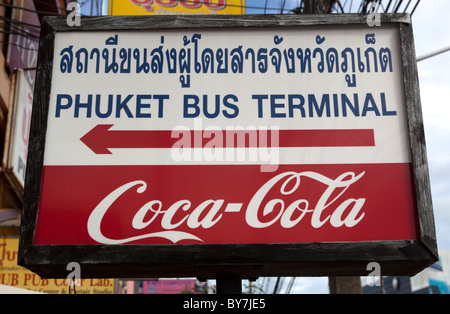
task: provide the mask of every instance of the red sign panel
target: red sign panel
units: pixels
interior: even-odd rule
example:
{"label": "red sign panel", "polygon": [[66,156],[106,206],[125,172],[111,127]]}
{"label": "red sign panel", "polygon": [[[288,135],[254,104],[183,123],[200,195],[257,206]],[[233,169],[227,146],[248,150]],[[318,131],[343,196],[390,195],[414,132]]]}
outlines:
{"label": "red sign panel", "polygon": [[[44,168],[44,182],[42,187],[41,212],[39,216],[34,244],[119,244],[130,243],[153,244],[208,244],[376,241],[414,239],[419,238],[416,223],[411,168],[410,164],[398,164],[376,165],[281,165],[276,173],[261,173],[259,166],[128,166],[77,166],[49,166]],[[64,186],[53,178],[72,178]],[[79,193],[79,186],[83,186],[83,193]]]}

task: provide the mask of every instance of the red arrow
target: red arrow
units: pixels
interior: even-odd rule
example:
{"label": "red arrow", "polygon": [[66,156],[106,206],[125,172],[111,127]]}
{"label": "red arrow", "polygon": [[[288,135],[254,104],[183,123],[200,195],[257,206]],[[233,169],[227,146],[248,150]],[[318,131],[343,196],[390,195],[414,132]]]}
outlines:
{"label": "red arrow", "polygon": [[[375,146],[374,130],[352,130],[270,130],[266,131],[258,130],[235,130],[207,131],[203,130],[189,131],[151,130],[110,130],[112,124],[105,125],[99,124],[79,139],[96,154],[112,154],[109,149],[118,148],[171,148],[185,136],[189,134],[192,145],[191,147],[204,147],[208,143],[214,141],[214,147],[326,147],[350,147]],[[276,135],[271,132],[278,132],[278,140]],[[239,140],[243,138],[247,136],[245,141]],[[275,140],[272,144],[272,134]],[[220,135],[220,139],[215,138]]]}
{"label": "red arrow", "polygon": [[110,124],[106,125],[99,124],[80,139],[88,147],[96,154],[111,154],[108,148],[164,148],[171,147],[178,139],[171,138],[171,131],[145,130],[146,131],[136,130],[129,130],[125,131],[121,130],[108,130],[114,125]]}

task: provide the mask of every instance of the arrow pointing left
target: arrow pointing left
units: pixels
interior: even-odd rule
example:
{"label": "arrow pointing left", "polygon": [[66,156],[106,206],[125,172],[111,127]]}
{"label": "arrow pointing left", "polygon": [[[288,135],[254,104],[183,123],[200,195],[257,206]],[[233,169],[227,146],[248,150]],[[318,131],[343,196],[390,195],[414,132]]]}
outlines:
{"label": "arrow pointing left", "polygon": [[[218,130],[214,131],[198,130],[187,130],[179,131],[161,130],[110,130],[113,124],[99,124],[79,139],[96,154],[113,154],[109,149],[116,148],[172,148],[180,140],[180,136],[188,136],[190,147],[203,148],[211,139],[211,133],[215,133],[218,138],[214,138],[214,147],[318,147],[375,147],[374,129],[326,130],[276,130],[276,140],[272,142],[271,131],[248,130]],[[240,138],[241,140],[230,140],[230,136]]]}
{"label": "arrow pointing left", "polygon": [[171,138],[171,131],[161,130],[110,130],[113,124],[99,124],[82,137],[79,139],[96,154],[113,154],[109,149],[114,148],[165,148],[172,147],[174,143],[179,139],[177,138]]}

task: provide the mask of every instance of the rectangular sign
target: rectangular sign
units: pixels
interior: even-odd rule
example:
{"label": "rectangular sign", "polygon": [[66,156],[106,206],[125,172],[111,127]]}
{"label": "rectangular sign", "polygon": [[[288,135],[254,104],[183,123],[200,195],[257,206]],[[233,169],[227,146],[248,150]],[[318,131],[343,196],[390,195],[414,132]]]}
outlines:
{"label": "rectangular sign", "polygon": [[[19,239],[2,237],[0,240],[0,285],[4,285],[49,294],[66,294],[70,293],[66,278],[58,279],[44,279],[24,268],[17,265]],[[114,279],[84,279],[77,282],[78,286],[75,287],[77,294],[114,294]]]}
{"label": "rectangular sign", "polygon": [[109,15],[159,15],[208,14],[245,14],[245,0],[164,0],[109,0]]}
{"label": "rectangular sign", "polygon": [[[36,74],[34,69],[36,66],[38,49],[40,21],[33,1],[29,0],[15,0],[13,3],[12,15],[11,19],[18,23],[15,27],[9,38],[9,42],[7,54],[7,63],[11,72],[18,68],[28,69],[24,72],[31,86],[34,86],[35,76]],[[28,36],[20,35],[26,33]],[[21,26],[22,22],[26,27]]]}
{"label": "rectangular sign", "polygon": [[13,104],[9,112],[7,130],[7,140],[5,146],[5,153],[3,162],[6,168],[8,176],[10,176],[12,184],[18,191],[21,196],[24,188],[27,157],[33,98],[33,94],[32,89],[24,71],[20,69],[15,74],[15,91]]}
{"label": "rectangular sign", "polygon": [[[149,32],[137,34],[122,32],[111,34],[100,32],[84,34],[78,45],[74,34],[59,33],[55,38],[55,56],[59,67],[54,67],[49,112],[40,209],[34,244],[111,244],[132,243],[155,244],[180,243],[201,244],[415,240],[418,235],[413,194],[410,190],[412,179],[404,103],[398,31],[392,27],[379,28],[372,36],[376,44],[367,43],[366,34],[344,26],[332,30],[294,29],[267,31],[235,29],[232,35],[222,30]],[[361,57],[364,50],[364,73],[353,74],[352,62]],[[132,56],[149,54],[149,71],[139,71],[140,62]],[[99,51],[111,58],[99,61],[82,59]],[[248,133],[249,144],[233,147]],[[306,56],[304,74],[298,56],[302,53]],[[175,66],[180,63],[192,68],[190,74]],[[223,234],[232,225],[238,229],[235,233]],[[71,64],[65,62],[71,51],[75,55]],[[354,85],[345,81],[346,75],[354,77]],[[261,140],[268,140],[267,147],[259,148]],[[340,40],[340,32],[346,32],[346,42]],[[218,61],[208,68],[206,59]],[[72,178],[62,185],[61,178]],[[237,139],[230,148],[230,139]],[[269,45],[260,49],[261,42]]]}
{"label": "rectangular sign", "polygon": [[[214,24],[183,29],[145,28],[138,32],[121,29],[78,32],[76,28],[55,33],[47,57],[54,64],[47,77],[52,89],[45,96],[45,149],[40,151],[39,176],[32,188],[39,202],[32,205],[37,220],[29,244],[34,247],[70,246],[129,249],[140,247],[181,252],[194,248],[207,255],[208,265],[223,262],[206,253],[213,245],[232,250],[245,246],[256,252],[266,244],[282,251],[291,245],[299,252],[313,244],[328,248],[346,243],[349,247],[393,247],[420,242],[423,237],[423,208],[417,194],[418,180],[410,129],[411,117],[410,103],[419,99],[412,99],[405,83],[404,25],[410,26],[401,15],[401,23],[390,22],[374,29],[341,16],[336,24],[312,25],[298,18],[276,17],[289,25],[278,27],[260,17],[260,27],[249,27],[239,19],[221,18]],[[294,257],[282,257],[285,252],[277,257],[277,262],[287,262]],[[421,258],[420,268],[435,258]],[[325,260],[336,257],[319,250]],[[195,267],[206,261],[185,261]],[[432,218],[431,207],[426,207],[426,216]],[[276,274],[270,267],[260,273]],[[323,276],[333,270],[319,268]],[[158,23],[159,19],[141,19]],[[350,274],[362,271],[346,269]],[[376,262],[384,258],[375,254]],[[271,262],[253,261],[265,265]]]}
{"label": "rectangular sign", "polygon": [[181,279],[177,280],[169,280],[147,281],[143,281],[142,294],[179,294],[183,293],[198,294],[202,294],[206,293],[207,286],[207,282],[202,283],[197,280],[191,279]]}

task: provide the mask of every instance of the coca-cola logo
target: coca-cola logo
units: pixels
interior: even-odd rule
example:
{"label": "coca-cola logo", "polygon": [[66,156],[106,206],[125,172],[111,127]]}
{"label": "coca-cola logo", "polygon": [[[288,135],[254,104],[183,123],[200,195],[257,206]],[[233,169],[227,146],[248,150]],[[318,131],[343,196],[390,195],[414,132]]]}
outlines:
{"label": "coca-cola logo", "polygon": [[[102,233],[101,226],[104,217],[116,201],[130,195],[144,193],[148,188],[149,183],[144,180],[137,180],[125,183],[104,197],[93,210],[88,219],[87,227],[90,237],[101,244],[122,244],[149,238],[163,238],[175,243],[185,240],[197,241],[201,243],[206,243],[197,233],[199,229],[214,231],[214,227],[219,225],[223,216],[231,212],[240,212],[244,207],[245,211],[244,219],[249,228],[260,229],[269,228],[277,224],[286,229],[290,229],[302,224],[310,224],[313,228],[318,229],[328,224],[335,228],[352,228],[359,224],[365,217],[363,209],[366,198],[343,198],[344,193],[364,176],[365,172],[358,174],[347,172],[333,178],[312,171],[296,172],[289,171],[277,174],[265,183],[256,191],[247,204],[239,203],[229,203],[224,199],[211,199],[205,200],[196,206],[188,199],[182,199],[167,205],[160,200],[151,200],[136,209],[130,228],[136,231],[143,231],[139,235],[128,237],[112,239]],[[308,199],[304,197],[297,198],[306,187],[302,180],[309,182],[315,182],[321,186],[320,197],[316,200]],[[267,199],[267,195],[280,195],[280,198]],[[287,202],[283,198],[288,196],[292,201]],[[272,217],[269,219],[262,219],[262,217]]]}

